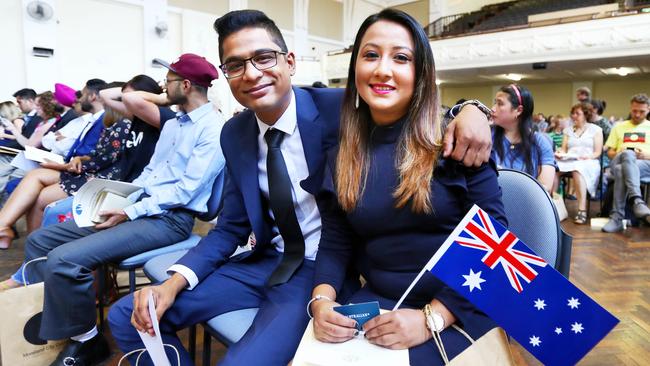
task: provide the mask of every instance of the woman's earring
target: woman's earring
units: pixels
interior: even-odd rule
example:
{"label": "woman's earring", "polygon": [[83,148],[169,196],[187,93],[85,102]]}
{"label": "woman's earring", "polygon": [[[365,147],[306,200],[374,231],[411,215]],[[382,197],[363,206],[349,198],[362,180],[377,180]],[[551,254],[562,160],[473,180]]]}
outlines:
{"label": "woman's earring", "polygon": [[356,93],[355,94],[355,109],[358,109],[359,107],[359,96],[358,92]]}

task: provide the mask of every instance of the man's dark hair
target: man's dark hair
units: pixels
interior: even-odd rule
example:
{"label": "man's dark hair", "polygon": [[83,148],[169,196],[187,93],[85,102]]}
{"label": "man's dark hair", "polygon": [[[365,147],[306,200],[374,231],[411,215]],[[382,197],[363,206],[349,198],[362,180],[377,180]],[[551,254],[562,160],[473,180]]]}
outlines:
{"label": "man's dark hair", "polygon": [[15,92],[13,95],[14,98],[29,99],[34,100],[37,96],[36,92],[32,89],[28,88],[24,88]]}
{"label": "man's dark hair", "polygon": [[104,80],[100,79],[91,79],[87,81],[85,86],[91,93],[96,94],[101,90],[106,87],[107,83]]}
{"label": "man's dark hair", "polygon": [[641,94],[637,94],[632,97],[630,102],[632,103],[645,104],[650,104],[650,101],[647,95],[643,93],[639,93]]}
{"label": "man's dark hair", "polygon": [[219,56],[223,63],[223,42],[228,36],[245,28],[260,28],[265,29],[275,44],[277,44],[283,52],[288,52],[288,48],[280,31],[276,24],[262,12],[258,10],[239,10],[232,11],[217,19],[214,23],[214,29],[218,35]]}

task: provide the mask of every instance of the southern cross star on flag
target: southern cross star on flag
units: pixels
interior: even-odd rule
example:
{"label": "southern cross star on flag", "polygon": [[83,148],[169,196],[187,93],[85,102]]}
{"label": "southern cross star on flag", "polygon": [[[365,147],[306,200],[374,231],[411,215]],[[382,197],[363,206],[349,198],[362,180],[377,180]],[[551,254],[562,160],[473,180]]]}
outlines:
{"label": "southern cross star on flag", "polygon": [[547,365],[573,365],[588,353],[618,322],[616,318],[579,289],[531,250],[512,233],[475,205],[428,263],[425,268],[483,311],[540,361]]}

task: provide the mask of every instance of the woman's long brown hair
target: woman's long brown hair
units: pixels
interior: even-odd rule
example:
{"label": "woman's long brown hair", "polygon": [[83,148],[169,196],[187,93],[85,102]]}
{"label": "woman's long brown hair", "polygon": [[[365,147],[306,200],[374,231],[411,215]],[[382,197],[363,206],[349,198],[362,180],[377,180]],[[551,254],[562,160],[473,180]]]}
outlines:
{"label": "woman's long brown hair", "polygon": [[360,98],[358,110],[355,106],[357,91],[355,83],[356,76],[355,67],[362,39],[368,28],[377,21],[383,20],[396,23],[406,28],[412,36],[415,44],[415,77],[416,83],[402,132],[398,141],[395,165],[399,173],[399,183],[393,194],[396,201],[395,207],[402,208],[410,202],[412,211],[418,213],[431,213],[431,181],[441,149],[442,130],[439,112],[440,108],[439,97],[435,81],[435,67],[432,53],[428,39],[422,27],[408,14],[392,9],[386,9],[381,12],[368,17],[361,26],[356,37],[351,57],[348,77],[341,115],[339,152],[337,158],[336,181],[338,199],[341,206],[345,211],[349,212],[355,209],[364,190],[370,161],[368,143],[373,125],[368,105]]}

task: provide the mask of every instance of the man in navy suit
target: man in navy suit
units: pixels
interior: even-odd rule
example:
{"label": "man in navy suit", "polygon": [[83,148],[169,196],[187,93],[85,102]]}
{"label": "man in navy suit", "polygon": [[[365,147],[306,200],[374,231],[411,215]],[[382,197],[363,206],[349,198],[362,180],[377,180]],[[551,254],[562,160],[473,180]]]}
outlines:
{"label": "man in navy suit", "polygon": [[[226,160],[228,178],[224,192],[223,210],[214,229],[194,248],[169,269],[171,278],[159,285],[148,287],[122,299],[112,308],[109,317],[112,333],[123,352],[143,347],[135,328],[153,334],[152,323],[148,313],[148,296],[153,293],[163,341],[176,347],[181,354],[181,364],[192,364],[175,331],[226,312],[248,308],[260,308],[253,323],[240,341],[230,347],[221,365],[286,365],[292,358],[308,321],[306,305],[310,299],[315,259],[320,238],[321,220],[314,196],[321,183],[320,175],[326,151],[337,142],[339,112],[342,90],[297,88],[291,86],[291,77],[295,71],[295,55],[289,51],[277,26],[261,12],[253,10],[229,12],[214,23],[219,38],[220,67],[227,79],[233,95],[247,110],[232,118],[222,129],[221,144]],[[458,155],[472,161],[482,153],[481,159],[488,159],[489,131],[484,120],[478,121],[481,139],[470,139],[475,147]],[[257,243],[251,251],[231,257],[238,245],[244,245],[252,231]],[[465,131],[475,127],[468,122]],[[140,361],[151,362],[145,355]]]}

